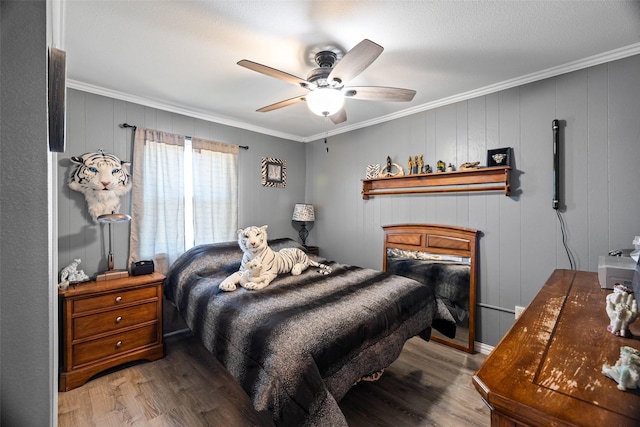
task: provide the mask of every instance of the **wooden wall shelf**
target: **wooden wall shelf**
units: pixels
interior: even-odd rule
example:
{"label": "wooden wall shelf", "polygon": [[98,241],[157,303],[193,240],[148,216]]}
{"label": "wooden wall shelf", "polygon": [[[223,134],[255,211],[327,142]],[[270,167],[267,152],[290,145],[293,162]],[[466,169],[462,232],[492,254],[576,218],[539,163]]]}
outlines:
{"label": "wooden wall shelf", "polygon": [[456,171],[425,174],[416,174],[397,177],[390,177],[367,179],[363,179],[362,198],[367,201],[371,196],[381,195],[396,195],[438,193],[503,191],[507,197],[510,193],[510,166],[500,166]]}

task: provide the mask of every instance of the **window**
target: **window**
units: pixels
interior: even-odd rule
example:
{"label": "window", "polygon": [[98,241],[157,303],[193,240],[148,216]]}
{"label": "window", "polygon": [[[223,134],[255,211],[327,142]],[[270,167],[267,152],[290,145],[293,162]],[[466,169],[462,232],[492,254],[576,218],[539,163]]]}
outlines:
{"label": "window", "polygon": [[170,265],[184,252],[195,245],[233,240],[237,229],[237,163],[238,147],[195,138],[187,138],[177,135],[145,129],[136,129],[132,173],[133,184],[132,195],[132,214],[130,252],[130,262],[153,259],[159,272],[166,273]]}

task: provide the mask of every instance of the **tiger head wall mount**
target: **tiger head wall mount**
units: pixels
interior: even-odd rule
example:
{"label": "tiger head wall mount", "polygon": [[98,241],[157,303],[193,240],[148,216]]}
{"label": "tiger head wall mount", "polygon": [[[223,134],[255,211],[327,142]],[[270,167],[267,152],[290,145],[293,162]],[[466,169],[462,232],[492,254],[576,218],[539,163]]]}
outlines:
{"label": "tiger head wall mount", "polygon": [[87,153],[79,157],[73,156],[70,160],[78,166],[71,175],[68,184],[71,189],[82,193],[87,203],[89,212],[94,219],[103,214],[118,213],[121,205],[120,196],[127,194],[132,188],[131,178],[128,168],[130,163],[122,161],[113,154],[105,153],[102,148],[95,152]]}

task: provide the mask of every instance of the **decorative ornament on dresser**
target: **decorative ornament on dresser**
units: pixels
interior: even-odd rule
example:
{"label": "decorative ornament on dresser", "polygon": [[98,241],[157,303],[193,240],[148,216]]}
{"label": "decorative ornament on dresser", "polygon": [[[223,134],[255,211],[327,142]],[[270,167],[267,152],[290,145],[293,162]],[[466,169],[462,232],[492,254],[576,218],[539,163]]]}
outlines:
{"label": "decorative ornament on dresser", "polygon": [[638,306],[632,290],[620,284],[614,285],[614,292],[606,296],[606,311],[610,319],[610,323],[607,328],[608,331],[615,335],[623,337],[633,337],[629,330],[629,325],[635,321],[638,315]]}
{"label": "decorative ornament on dresser", "polygon": [[81,192],[85,197],[90,215],[96,222],[99,215],[118,213],[121,205],[120,196],[124,195],[130,191],[132,186],[130,174],[128,170],[130,163],[122,161],[113,154],[106,153],[100,148],[97,152],[87,153],[79,157],[71,156],[71,161],[77,165],[69,180],[69,187],[73,190]]}
{"label": "decorative ornament on dresser", "polygon": [[83,270],[78,270],[77,268],[81,262],[81,259],[78,258],[73,260],[70,264],[61,270],[60,277],[60,281],[58,286],[63,290],[68,288],[69,284],[74,284],[90,280],[89,276],[85,274]]}
{"label": "decorative ornament on dresser", "polygon": [[620,350],[620,356],[615,365],[610,365],[604,364],[601,372],[618,383],[617,389],[624,391],[628,389],[634,389],[640,386],[640,351],[628,346],[623,346]]}

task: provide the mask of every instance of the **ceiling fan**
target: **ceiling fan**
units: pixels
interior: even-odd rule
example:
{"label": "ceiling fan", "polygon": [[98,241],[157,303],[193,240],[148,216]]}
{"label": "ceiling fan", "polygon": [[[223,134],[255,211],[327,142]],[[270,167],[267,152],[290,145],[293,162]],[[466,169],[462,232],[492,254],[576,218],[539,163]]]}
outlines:
{"label": "ceiling fan", "polygon": [[413,99],[416,92],[413,90],[390,87],[364,86],[346,86],[348,82],[365,70],[382,52],[385,48],[365,38],[344,55],[338,50],[323,50],[316,53],[314,60],[318,66],[309,73],[306,80],[279,70],[248,60],[241,60],[236,64],[249,69],[273,77],[309,90],[308,94],[281,101],[256,110],[260,112],[267,112],[302,102],[306,102],[311,111],[318,115],[329,117],[335,125],[347,120],[346,112],[343,107],[345,98],[350,98],[371,101],[386,101],[407,102]]}

